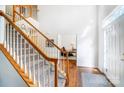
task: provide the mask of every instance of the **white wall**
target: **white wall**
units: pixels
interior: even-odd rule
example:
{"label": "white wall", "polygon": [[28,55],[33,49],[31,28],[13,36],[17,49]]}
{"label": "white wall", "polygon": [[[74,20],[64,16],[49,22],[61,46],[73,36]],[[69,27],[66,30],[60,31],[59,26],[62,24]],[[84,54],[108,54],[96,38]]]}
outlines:
{"label": "white wall", "polygon": [[[0,16],[0,43],[3,43],[4,37],[4,32],[5,26],[4,28],[5,24],[4,26],[5,23],[4,18]],[[5,5],[0,5],[0,11],[1,9],[4,13],[5,11]]]}
{"label": "white wall", "polygon": [[87,22],[82,24],[83,26],[85,23],[85,26],[78,35],[77,42],[78,51],[77,58],[78,62],[78,66],[91,67],[97,67],[97,56],[98,58],[97,51],[97,28],[96,29],[97,21],[97,13],[96,15],[97,11],[96,6],[90,6],[89,8],[88,6],[88,11],[83,12],[86,13],[87,17],[85,17]]}
{"label": "white wall", "polygon": [[19,74],[11,64],[6,57],[2,52],[1,50],[0,52],[0,87],[27,87],[27,85],[20,75]]}
{"label": "white wall", "polygon": [[[44,31],[44,33],[60,34],[61,36],[62,42],[61,40],[62,45],[66,46],[67,48],[69,45],[69,41],[70,43],[74,43],[76,44],[76,35],[78,35],[78,40],[77,44],[78,48],[78,66],[96,67],[97,65],[97,35],[96,22],[97,18],[96,11],[96,6],[92,6],[93,5],[89,6],[38,6],[38,20],[40,23],[40,27],[41,31]],[[76,45],[74,46],[76,47]]]}
{"label": "white wall", "polygon": [[[60,34],[61,36],[62,42],[61,40],[62,44],[63,45],[67,48],[70,44],[68,44],[68,42],[75,43],[76,41],[76,33],[78,33],[82,31],[86,25],[87,24],[87,20],[86,18],[88,14],[84,14],[84,12],[82,12],[88,10],[88,7],[91,7],[89,6],[38,6],[39,13],[38,14],[38,20],[40,23],[40,27],[42,32],[43,31],[47,34]],[[68,40],[64,40],[68,37],[66,36],[70,36],[68,38]]]}

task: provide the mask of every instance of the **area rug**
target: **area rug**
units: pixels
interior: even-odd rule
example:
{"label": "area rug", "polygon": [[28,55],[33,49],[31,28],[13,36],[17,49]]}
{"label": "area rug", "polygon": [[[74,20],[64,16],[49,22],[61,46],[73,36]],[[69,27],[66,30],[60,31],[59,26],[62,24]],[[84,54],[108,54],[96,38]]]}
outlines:
{"label": "area rug", "polygon": [[81,74],[81,78],[82,82],[81,82],[80,86],[85,87],[112,87],[111,83],[106,79],[104,75],[99,74],[85,73],[81,72],[83,73],[79,73]]}

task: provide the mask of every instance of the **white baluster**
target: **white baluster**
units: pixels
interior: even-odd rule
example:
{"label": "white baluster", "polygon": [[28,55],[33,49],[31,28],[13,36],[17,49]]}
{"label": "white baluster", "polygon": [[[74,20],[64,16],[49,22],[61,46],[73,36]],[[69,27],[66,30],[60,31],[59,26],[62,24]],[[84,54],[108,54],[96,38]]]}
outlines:
{"label": "white baluster", "polygon": [[39,67],[40,64],[40,60],[41,62],[40,58],[40,54],[38,54],[38,86],[40,87],[41,86],[40,83],[40,65]]}
{"label": "white baluster", "polygon": [[43,77],[43,87],[45,87],[45,78],[44,67],[44,62],[45,60],[43,58],[43,66],[42,70],[43,74],[42,73]]}
{"label": "white baluster", "polygon": [[8,39],[7,41],[8,33],[8,24],[6,24],[6,43],[4,44],[6,44],[5,48],[7,49],[7,45]]}
{"label": "white baluster", "polygon": [[52,47],[52,54],[53,58],[55,58],[54,54],[55,56],[54,52],[55,54],[54,47]]}
{"label": "white baluster", "polygon": [[39,63],[39,75],[40,73],[39,77],[40,83],[40,87],[43,87],[42,78],[43,73],[42,72],[42,58],[39,54],[40,58]]}
{"label": "white baluster", "polygon": [[31,65],[30,56],[30,52],[31,46],[29,44],[29,70],[28,68],[29,75],[29,79],[32,79],[31,70]]}
{"label": "white baluster", "polygon": [[10,35],[10,53],[12,56],[12,33],[13,29],[11,25],[10,28],[11,26]]}
{"label": "white baluster", "polygon": [[9,46],[10,42],[9,44],[10,40],[9,37],[10,39],[10,24],[8,25],[8,29],[7,34],[8,32],[7,41],[7,51],[9,51]]}
{"label": "white baluster", "polygon": [[14,51],[13,53],[14,47],[14,27],[12,30],[12,55],[14,58]]}
{"label": "white baluster", "polygon": [[7,38],[6,40],[7,36],[7,24],[6,22],[6,27],[4,35],[4,47],[7,48],[6,45]]}
{"label": "white baluster", "polygon": [[33,83],[35,84],[36,83],[35,72],[35,52],[33,48]]}
{"label": "white baluster", "polygon": [[48,87],[50,87],[50,62],[48,65]]}
{"label": "white baluster", "polygon": [[26,54],[27,56],[26,51],[26,44],[27,44],[25,39],[24,46],[24,71],[26,75],[27,73],[27,66],[26,62],[27,64],[26,59]]}
{"label": "white baluster", "polygon": [[22,70],[23,68],[23,62],[22,62],[23,60],[22,57],[23,59],[22,54],[22,47],[23,43],[22,45],[23,38],[24,37],[20,36],[20,66]]}
{"label": "white baluster", "polygon": [[53,57],[56,58],[55,46],[54,48],[53,46]]}
{"label": "white baluster", "polygon": [[[39,88],[41,86],[40,83],[40,65],[39,67],[40,61],[40,54],[38,52],[38,73],[37,71],[38,75],[38,81],[37,79],[38,83]],[[39,45],[41,45],[40,38],[38,35],[38,40],[37,41],[38,47],[42,47]]]}
{"label": "white baluster", "polygon": [[17,64],[19,64],[19,40],[18,31],[17,34]]}
{"label": "white baluster", "polygon": [[60,68],[60,60],[58,59],[61,59],[59,50],[57,50],[57,53],[58,65]]}
{"label": "white baluster", "polygon": [[13,39],[13,54],[14,52],[13,56],[15,60],[16,59],[15,56],[15,50],[16,52],[15,47],[16,45],[15,40],[16,42],[15,33],[16,33],[14,28],[13,32],[14,36],[13,34],[14,41]]}

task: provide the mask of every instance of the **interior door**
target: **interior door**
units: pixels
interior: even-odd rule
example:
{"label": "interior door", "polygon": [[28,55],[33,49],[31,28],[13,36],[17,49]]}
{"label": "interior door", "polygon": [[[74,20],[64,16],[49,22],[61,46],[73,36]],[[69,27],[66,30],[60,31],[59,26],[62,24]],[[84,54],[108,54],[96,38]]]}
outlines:
{"label": "interior door", "polygon": [[119,31],[119,37],[120,51],[120,74],[119,72],[120,76],[120,81],[119,86],[124,86],[124,22],[122,21],[120,22]]}

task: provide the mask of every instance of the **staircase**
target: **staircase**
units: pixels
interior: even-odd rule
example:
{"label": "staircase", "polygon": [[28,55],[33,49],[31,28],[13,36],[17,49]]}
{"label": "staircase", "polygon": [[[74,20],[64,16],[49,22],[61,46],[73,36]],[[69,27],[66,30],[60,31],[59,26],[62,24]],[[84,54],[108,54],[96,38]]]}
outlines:
{"label": "staircase", "polygon": [[[21,15],[16,11],[15,10],[16,15],[20,16],[21,20],[23,20],[28,24],[30,25],[32,29],[26,30],[27,29],[23,29],[9,18],[6,14],[1,11],[0,12],[0,16],[1,16],[6,20],[6,24],[5,28],[6,28],[4,37],[4,43],[2,46],[3,53],[6,54],[11,63],[27,84],[28,86],[33,87],[31,86],[38,87],[55,87],[59,86],[60,87],[69,86],[69,63],[68,56],[65,57],[60,55],[61,52],[65,53],[67,56],[67,52],[61,50],[58,45],[53,42],[46,36],[34,26],[22,15]],[[48,48],[46,45],[46,41],[47,43],[53,48]]]}

